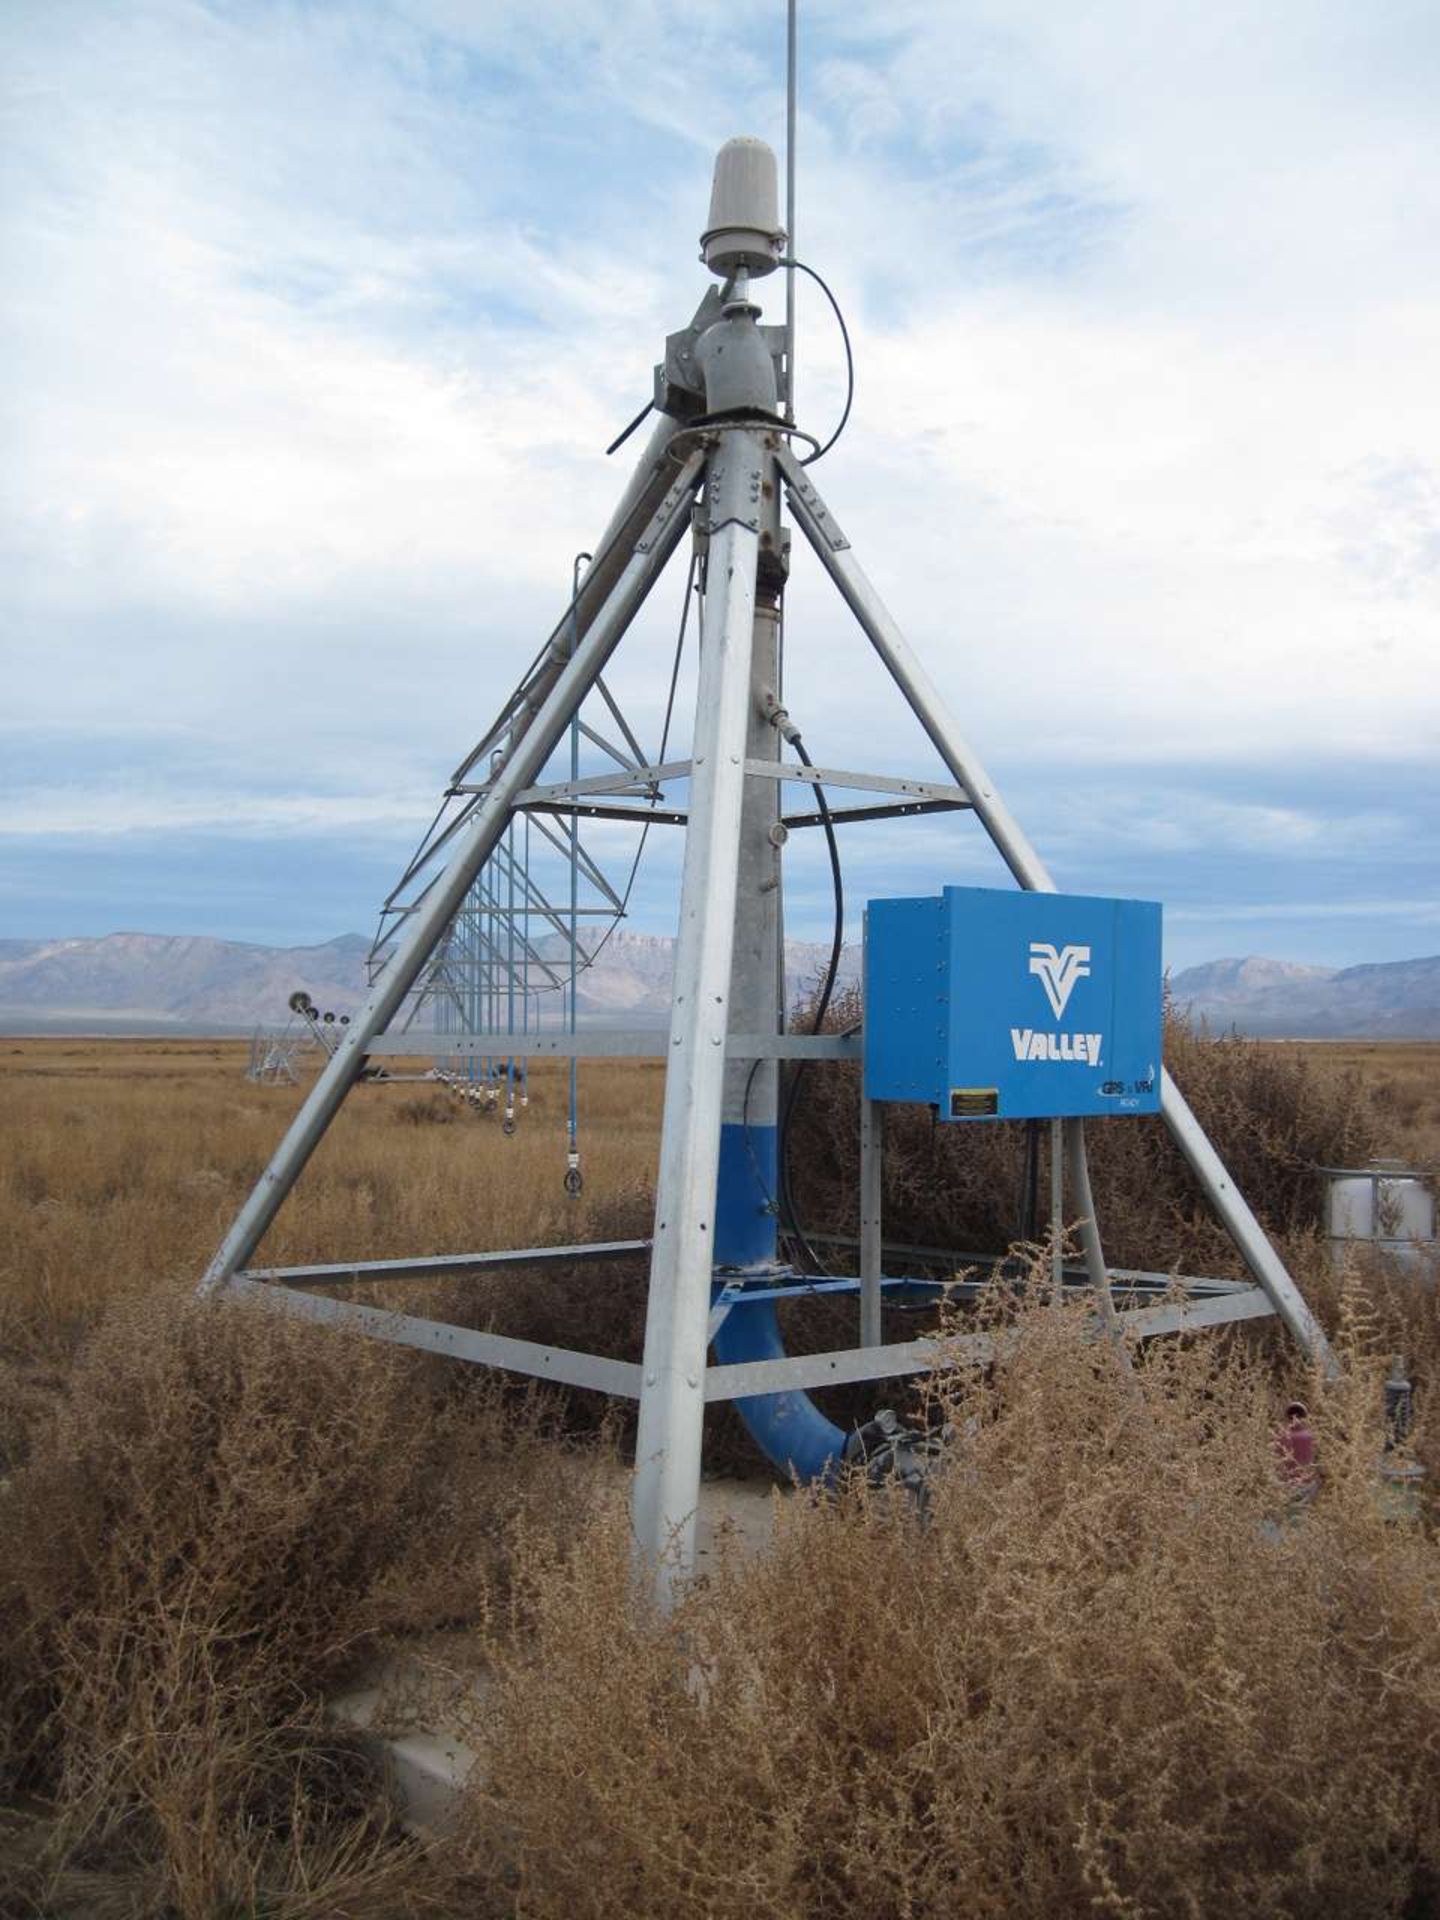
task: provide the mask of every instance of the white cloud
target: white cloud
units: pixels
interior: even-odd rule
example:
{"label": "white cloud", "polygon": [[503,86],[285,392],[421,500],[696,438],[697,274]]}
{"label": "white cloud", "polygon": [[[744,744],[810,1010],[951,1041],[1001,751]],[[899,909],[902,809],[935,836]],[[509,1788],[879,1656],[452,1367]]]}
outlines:
{"label": "white cloud", "polygon": [[1074,792],[1058,827],[1052,829],[1052,843],[1071,852],[1112,847],[1119,851],[1139,850],[1164,855],[1203,851],[1314,861],[1361,853],[1379,859],[1407,838],[1412,823],[1399,811],[1370,807],[1339,814],[1334,810],[1267,804],[1227,798],[1216,792],[1181,792],[1153,786],[1140,799],[1134,791],[1116,791],[1088,785]]}
{"label": "white cloud", "polygon": [[[600,12],[570,4],[232,9],[161,0],[120,11],[83,0],[9,16],[14,192],[7,217],[5,572],[11,725],[135,734],[139,761],[156,714],[283,769],[275,793],[328,786],[332,800],[274,799],[276,830],[364,816],[364,775],[407,797],[427,766],[436,784],[486,722],[559,607],[572,549],[593,539],[623,478],[597,451],[648,390],[649,366],[702,289],[693,240],[704,211],[708,149],[734,128],[778,135],[780,14],[757,0],[729,12],[628,0]],[[1081,783],[1147,764],[1158,789],[1147,808],[1094,796],[1072,815],[1134,847],[1302,854],[1379,841],[1391,824],[1374,808],[1344,834],[1310,808],[1167,798],[1167,763],[1421,758],[1440,732],[1432,637],[1440,607],[1440,402],[1430,368],[1440,312],[1440,179],[1428,162],[1440,31],[1425,8],[1347,0],[1061,8],[1035,0],[896,1],[878,14],[820,0],[805,7],[800,248],[837,286],[856,337],[860,382],[850,435],[816,477],[985,758],[1080,766]],[[793,704],[818,755],[838,764],[933,765],[810,569],[791,591]],[[829,315],[807,290],[800,367],[804,417],[834,420],[843,370]],[[677,585],[621,672],[653,718]],[[219,818],[230,804],[220,782],[173,798]],[[176,812],[132,800],[133,832]],[[32,795],[30,820],[55,819],[55,794]]]}
{"label": "white cloud", "polygon": [[97,794],[92,788],[34,787],[6,804],[3,827],[7,837],[19,840],[78,838],[103,841],[120,836],[193,834],[199,832],[260,838],[268,835],[303,836],[400,829],[402,833],[424,816],[431,797],[423,791],[405,793],[303,794],[200,793],[192,796],[165,790],[138,791],[121,785]]}
{"label": "white cloud", "polygon": [[1399,922],[1405,929],[1424,933],[1440,924],[1440,898],[1425,898],[1407,894],[1399,896],[1378,896],[1338,899],[1331,897],[1301,900],[1281,898],[1236,903],[1222,900],[1200,907],[1167,908],[1167,921],[1207,924],[1257,924],[1303,920],[1323,923],[1334,920]]}

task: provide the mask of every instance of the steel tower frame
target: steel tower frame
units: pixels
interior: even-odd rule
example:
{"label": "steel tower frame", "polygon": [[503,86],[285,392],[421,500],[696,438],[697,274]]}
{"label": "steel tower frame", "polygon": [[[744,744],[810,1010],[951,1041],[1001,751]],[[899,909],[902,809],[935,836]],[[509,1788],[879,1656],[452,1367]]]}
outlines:
{"label": "steel tower frame", "polygon": [[[706,1403],[739,1399],[803,1472],[823,1470],[829,1438],[804,1388],[921,1372],[988,1349],[988,1336],[882,1343],[879,1306],[885,1287],[907,1283],[882,1272],[879,1200],[883,1137],[878,1108],[862,1100],[860,1274],[842,1285],[861,1296],[860,1344],[825,1354],[787,1356],[775,1328],[775,1301],[804,1290],[777,1254],[777,1081],[781,1059],[859,1058],[855,1037],[786,1034],[780,964],[783,848],[788,832],[819,822],[815,809],[783,810],[784,785],[854,791],[859,802],[832,810],[838,823],[949,810],[973,815],[1022,889],[1055,891],[1053,878],[952,719],[798,455],[780,405],[787,372],[783,329],[760,327],[743,267],[705,297],[690,327],[671,337],[657,379],[657,423],[594,559],[546,644],[462,772],[484,765],[483,779],[452,782],[453,811],[428,836],[427,878],[414,865],[385,965],[205,1272],[201,1293],[246,1298],[425,1349],[639,1400],[633,1511],[636,1546],[662,1605],[691,1571]],[[516,1057],[663,1054],[667,1064],[653,1235],[648,1240],[276,1269],[252,1265],[265,1232],[368,1061],[415,1050],[415,1036],[392,1030],[482,878],[504,885],[507,837],[525,813],[674,823],[686,835],[669,1033],[564,1033],[452,1031],[443,1044],[456,1062],[501,1051]],[[777,649],[789,557],[781,500],[949,773],[949,782],[796,765],[781,758],[793,729],[780,696]],[[1105,1264],[1086,1173],[1083,1122],[1064,1121],[1065,1157],[1101,1323],[1131,1339],[1276,1313],[1319,1365],[1333,1365],[1323,1332],[1168,1072],[1162,1076],[1163,1119],[1253,1275],[1253,1283],[1195,1281],[1173,1299],[1169,1275],[1117,1273]],[[646,1330],[640,1364],[464,1329],[334,1298],[327,1286],[641,1254],[651,1260]],[[702,563],[703,617],[692,748],[688,759],[547,781],[544,773],[666,564],[692,527]],[[685,781],[685,803],[655,799]]]}

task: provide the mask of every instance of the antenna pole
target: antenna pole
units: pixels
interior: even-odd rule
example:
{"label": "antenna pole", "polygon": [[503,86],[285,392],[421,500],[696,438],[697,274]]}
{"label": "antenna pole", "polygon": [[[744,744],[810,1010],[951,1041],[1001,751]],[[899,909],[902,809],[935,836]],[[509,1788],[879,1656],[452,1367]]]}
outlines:
{"label": "antenna pole", "polygon": [[[795,254],[797,76],[797,0],[787,0],[786,195],[786,252],[793,258]],[[795,274],[793,269],[786,272],[785,345],[786,380],[786,419],[792,425],[795,421],[795,377],[796,297]]]}

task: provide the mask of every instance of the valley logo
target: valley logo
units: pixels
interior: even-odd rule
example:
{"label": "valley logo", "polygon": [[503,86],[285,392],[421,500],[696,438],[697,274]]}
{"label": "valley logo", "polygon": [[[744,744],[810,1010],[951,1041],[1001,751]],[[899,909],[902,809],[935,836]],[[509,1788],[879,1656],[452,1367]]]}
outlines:
{"label": "valley logo", "polygon": [[[1029,973],[1039,979],[1057,1021],[1062,1018],[1077,981],[1091,974],[1091,947],[1087,945],[1067,945],[1060,949],[1048,943],[1030,942]],[[1102,1033],[1048,1033],[1012,1027],[1010,1033],[1016,1061],[1079,1062],[1095,1067],[1100,1064]]]}
{"label": "valley logo", "polygon": [[1090,976],[1091,947],[1087,945],[1068,945],[1059,951],[1051,944],[1031,941],[1029,971],[1040,979],[1057,1020],[1062,1017],[1078,979]]}

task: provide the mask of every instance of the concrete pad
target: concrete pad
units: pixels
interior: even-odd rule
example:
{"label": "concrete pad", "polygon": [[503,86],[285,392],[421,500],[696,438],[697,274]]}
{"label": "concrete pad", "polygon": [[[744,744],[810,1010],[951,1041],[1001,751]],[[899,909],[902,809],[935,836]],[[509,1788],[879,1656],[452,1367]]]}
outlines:
{"label": "concrete pad", "polygon": [[725,1550],[747,1557],[766,1549],[773,1537],[776,1502],[788,1497],[787,1491],[766,1480],[715,1479],[702,1482],[697,1519],[696,1571],[701,1572]]}
{"label": "concrete pad", "polygon": [[404,1825],[418,1833],[434,1832],[442,1825],[480,1761],[479,1753],[442,1725],[433,1730],[394,1727],[395,1703],[403,1697],[414,1698],[423,1680],[420,1671],[402,1655],[385,1663],[376,1673],[373,1683],[334,1699],[330,1710],[335,1722],[361,1734],[365,1746],[380,1765]]}

